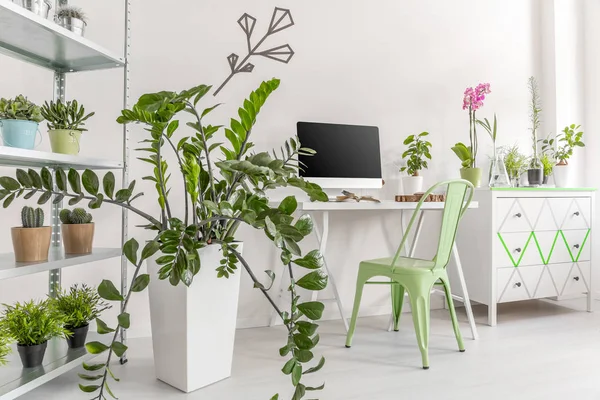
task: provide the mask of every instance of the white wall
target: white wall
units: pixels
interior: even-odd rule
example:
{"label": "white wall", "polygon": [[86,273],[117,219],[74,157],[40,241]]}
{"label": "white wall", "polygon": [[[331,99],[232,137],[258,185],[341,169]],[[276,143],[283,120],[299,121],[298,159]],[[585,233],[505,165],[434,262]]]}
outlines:
{"label": "white wall", "polygon": [[[403,150],[402,141],[409,134],[426,130],[431,132],[433,163],[425,175],[426,186],[442,179],[458,176],[459,163],[450,148],[456,141],[468,141],[468,119],[461,107],[464,88],[482,82],[490,82],[492,91],[479,117],[499,115],[499,144],[521,143],[524,150],[529,150],[527,77],[540,74],[541,45],[539,1],[418,0],[369,2],[364,0],[292,1],[205,1],[181,0],[176,3],[177,13],[166,13],[163,2],[134,0],[132,10],[131,98],[150,91],[179,90],[201,83],[218,85],[228,74],[227,56],[232,52],[245,55],[244,35],[235,22],[245,11],[258,18],[257,37],[265,31],[274,6],[290,8],[297,25],[271,38],[268,45],[290,44],[296,53],[289,66],[256,57],[254,73],[236,76],[215,101],[226,104],[211,116],[212,123],[225,124],[246,95],[263,80],[276,76],[282,79],[282,85],[263,110],[253,137],[259,151],[272,148],[295,133],[295,121],[306,120],[379,125],[386,187],[378,196],[389,199],[395,194],[398,176],[396,165]],[[399,241],[397,214],[379,213],[334,213],[327,258],[336,275],[344,303],[351,307],[358,260],[387,255]],[[97,113],[86,136],[84,154],[113,158],[120,157],[120,127],[113,122],[119,111],[122,79],[119,71],[79,74],[69,81],[68,97],[76,96]],[[0,69],[12,78],[2,80],[1,94],[8,97],[22,91],[36,101],[51,97],[50,73],[1,57]],[[115,51],[121,51],[122,25],[118,9],[83,0],[75,3],[86,7],[92,20],[87,37]],[[239,316],[241,326],[266,325],[270,311],[269,305],[243,276]],[[248,229],[242,230],[247,258],[257,273],[274,266],[281,276],[276,254],[264,236]],[[3,302],[38,296],[45,288],[47,275],[43,275],[0,283]],[[119,277],[117,260],[65,270],[65,283],[82,280],[97,284],[104,276]],[[99,229],[97,240],[98,245],[118,245],[119,212],[106,206],[96,214]],[[389,311],[387,289],[369,288],[362,303],[365,314],[375,314]],[[130,335],[148,335],[148,304],[141,294],[132,303],[133,326]],[[17,223],[17,208],[0,212],[5,228],[0,233],[0,251],[11,251],[8,227]],[[152,186],[138,183],[147,195],[137,204],[156,211]],[[143,163],[133,160],[131,177],[139,178],[148,172]],[[482,131],[480,152],[482,164],[492,145]],[[132,130],[133,139],[142,139],[145,133],[139,127]],[[133,227],[129,233],[142,239],[148,235]],[[314,248],[315,240],[306,240],[305,249]],[[430,253],[431,243],[419,252]],[[212,95],[204,104],[213,103]]]}

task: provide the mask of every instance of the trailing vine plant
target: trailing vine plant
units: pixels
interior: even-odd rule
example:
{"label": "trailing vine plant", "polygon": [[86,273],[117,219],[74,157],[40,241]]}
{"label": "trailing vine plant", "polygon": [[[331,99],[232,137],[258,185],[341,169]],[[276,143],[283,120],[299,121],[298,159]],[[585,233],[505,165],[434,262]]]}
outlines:
{"label": "trailing vine plant", "polygon": [[[112,326],[100,319],[96,320],[98,333],[113,336],[108,345],[96,340],[85,344],[89,353],[107,355],[103,363],[82,364],[87,373],[78,375],[85,382],[79,385],[82,391],[94,394],[94,399],[102,400],[114,395],[109,384],[118,380],[110,369],[113,356],[122,357],[128,347],[119,340],[121,330],[129,328],[131,319],[127,309],[132,294],[145,290],[153,276],[139,273],[144,261],[154,256],[160,267],[158,279],[167,280],[173,285],[183,284],[189,287],[202,266],[201,249],[209,245],[220,246],[223,256],[221,266],[214,272],[225,280],[236,271],[239,262],[282,319],[287,331],[287,342],[278,352],[288,359],[281,371],[290,376],[294,389],[293,400],[302,399],[307,392],[324,388],[308,386],[302,381],[304,376],[318,371],[324,366],[325,358],[314,361],[314,350],[319,341],[316,321],[321,318],[324,308],[322,303],[313,301],[303,302],[296,291],[297,287],[317,291],[326,288],[328,279],[322,268],[324,260],[316,249],[303,255],[298,243],[313,230],[313,222],[307,214],[294,219],[297,202],[294,196],[287,197],[276,207],[271,207],[265,192],[278,187],[292,186],[302,190],[314,201],[327,201],[327,197],[320,187],[297,176],[298,155],[313,155],[313,150],[302,148],[295,137],[286,141],[280,152],[249,152],[253,145],[250,140],[257,116],[268,98],[279,85],[278,79],[265,82],[244,101],[238,111],[239,119],[232,118],[229,126],[223,129],[228,144],[216,141],[216,134],[223,127],[206,124],[205,119],[218,105],[201,110],[197,109],[198,102],[211,90],[211,86],[201,85],[178,93],[167,91],[143,95],[131,109],[123,110],[118,123],[142,123],[148,133],[143,147],[137,150],[147,155],[139,158],[152,166],[152,174],[142,178],[154,182],[161,214],[153,217],[133,204],[144,193],[135,193],[135,180],[128,187],[115,190],[115,175],[110,171],[100,179],[92,170],[86,170],[80,175],[75,169],[51,171],[45,167],[41,171],[17,169],[15,177],[0,177],[0,198],[5,208],[22,195],[27,200],[39,194],[38,204],[67,200],[71,206],[85,200],[93,210],[106,203],[123,207],[146,220],[145,228],[155,232],[155,237],[142,248],[134,238],[124,243],[123,254],[136,267],[127,293],[120,293],[111,280],[102,280],[97,293],[106,301],[123,302],[122,311]],[[280,309],[269,293],[276,274],[268,270],[269,284],[262,284],[238,249],[234,241],[238,226],[246,224],[265,233],[280,251],[280,258],[291,278],[289,311]],[[175,153],[185,192],[183,204],[172,207],[170,202],[171,178],[168,164],[164,157],[165,150]],[[195,120],[186,124],[194,134],[176,139],[180,124],[179,116],[181,112],[191,113]],[[296,279],[292,264],[310,271]],[[272,399],[280,399],[277,393]]]}

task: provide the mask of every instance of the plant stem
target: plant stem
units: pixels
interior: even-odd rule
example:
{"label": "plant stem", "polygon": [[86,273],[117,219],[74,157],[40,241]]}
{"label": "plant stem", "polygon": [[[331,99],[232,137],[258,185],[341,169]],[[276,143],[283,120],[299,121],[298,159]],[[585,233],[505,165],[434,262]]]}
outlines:
{"label": "plant stem", "polygon": [[[158,183],[163,197],[167,215],[169,220],[172,218],[170,207],[167,196],[162,171],[162,160],[161,151],[162,147],[159,142],[157,153],[157,160],[158,178],[159,182]],[[165,226],[167,221],[163,221],[163,228],[167,228]]]}
{"label": "plant stem", "polygon": [[[186,226],[188,225],[188,215],[189,211],[188,196],[189,194],[186,187],[185,177],[183,180],[184,190],[185,196],[184,194],[185,208],[185,217],[184,221]],[[180,156],[179,153],[173,143],[168,136],[163,133],[163,136],[167,141],[170,145],[177,158],[178,162],[183,175],[183,164]]]}

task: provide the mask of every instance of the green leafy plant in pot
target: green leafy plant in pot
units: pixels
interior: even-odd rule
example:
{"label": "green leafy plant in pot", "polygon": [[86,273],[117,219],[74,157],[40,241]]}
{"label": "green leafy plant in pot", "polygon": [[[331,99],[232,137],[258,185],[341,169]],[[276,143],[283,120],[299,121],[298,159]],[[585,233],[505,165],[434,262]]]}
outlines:
{"label": "green leafy plant in pot", "polygon": [[95,225],[92,221],[92,215],[82,208],[76,208],[72,210],[66,209],[61,210],[59,215],[62,225],[61,224],[62,240],[66,254],[87,254],[92,252],[92,248],[94,235]]}
{"label": "green leafy plant in pot", "polygon": [[47,341],[53,338],[63,336],[68,332],[63,328],[64,322],[63,316],[54,309],[49,301],[45,301],[35,302],[34,300],[22,303],[17,302],[13,305],[5,305],[5,309],[0,320],[0,330],[13,340],[17,342],[17,348],[24,368],[30,368],[38,366],[42,364],[43,359],[47,345]]}
{"label": "green leafy plant in pot", "polygon": [[[32,187],[11,177],[0,178],[3,188],[0,197],[41,194],[40,202],[45,203],[53,194],[57,199],[68,198],[71,206],[85,199],[92,210],[107,204],[123,207],[147,222],[145,226],[154,236],[141,248],[134,237],[124,244],[123,253],[135,267],[127,293],[120,293],[111,280],[104,280],[98,287],[98,293],[104,300],[122,302],[121,313],[113,327],[97,318],[98,332],[113,335],[108,345],[96,341],[85,344],[91,354],[107,354],[102,363],[83,366],[94,375],[83,375],[81,389],[100,398],[112,393],[108,381],[113,356],[122,357],[128,348],[120,339],[121,331],[130,327],[128,307],[132,294],[143,291],[149,284],[157,288],[166,284],[179,287],[171,290],[192,290],[205,279],[215,284],[221,280],[239,279],[238,265],[244,269],[281,319],[286,329],[285,343],[278,352],[287,359],[283,368],[284,373],[291,376],[295,399],[302,399],[307,392],[323,388],[306,386],[302,380],[305,375],[317,372],[324,366],[325,358],[315,359],[315,351],[319,341],[317,321],[321,318],[325,306],[319,301],[303,301],[297,291],[299,287],[316,292],[325,288],[329,279],[323,271],[323,258],[316,249],[303,254],[299,244],[314,228],[309,215],[292,216],[298,206],[295,196],[288,196],[276,206],[270,203],[266,192],[274,188],[289,186],[303,190],[311,200],[328,201],[327,196],[320,187],[297,176],[299,154],[312,155],[314,151],[301,147],[295,138],[288,139],[278,152],[250,152],[254,145],[251,139],[259,113],[267,100],[279,86],[279,80],[274,79],[263,83],[246,99],[238,110],[239,119],[233,118],[219,141],[220,126],[207,124],[205,120],[218,105],[197,109],[198,102],[211,90],[211,86],[201,85],[179,92],[165,91],[143,95],[130,110],[123,110],[118,123],[143,123],[147,133],[140,159],[151,165],[151,174],[143,178],[155,185],[159,209],[155,216],[136,207],[135,200],[143,194],[135,192],[135,182],[116,191],[114,173],[108,172],[100,179],[93,171],[87,170],[80,175],[74,168],[66,172],[57,167],[55,180],[34,179]],[[285,309],[280,306],[270,292],[276,272],[267,271],[266,282],[259,280],[242,254],[236,231],[243,224],[263,232],[278,250],[286,271],[290,276],[289,303]],[[174,154],[181,180],[176,183],[163,156],[168,150]],[[173,208],[169,193],[173,184],[182,185],[184,195]],[[193,303],[194,319],[206,307],[218,307],[221,303],[209,300],[205,303]],[[192,134],[181,134],[179,117],[191,113],[193,121],[186,123]],[[170,314],[181,313],[189,308],[184,304],[168,310]],[[221,253],[213,265],[206,255],[216,250]],[[141,274],[141,268],[145,261],[149,262],[151,274]],[[232,332],[228,332],[232,347],[236,316],[234,312]],[[293,268],[292,264],[309,272],[303,274]],[[159,303],[173,300],[165,297],[157,299]],[[42,168],[41,174],[47,177],[48,170]],[[26,172],[17,170],[17,179]],[[209,358],[207,368],[215,368]],[[202,359],[202,353],[189,356]],[[36,175],[37,171],[29,170],[26,174]],[[170,353],[173,349],[171,341],[167,347]],[[198,337],[189,337],[196,345]],[[210,329],[216,329],[212,320]]]}
{"label": "green leafy plant in pot", "polygon": [[504,153],[504,161],[508,175],[512,183],[512,186],[516,187],[520,187],[520,179],[527,169],[528,165],[528,160],[526,156],[520,153],[519,149],[517,145],[513,145],[513,146],[503,149],[502,153]]}
{"label": "green leafy plant in pot", "polygon": [[551,159],[550,155],[546,153],[543,153],[540,159],[541,164],[542,162],[544,176],[543,181],[544,185],[548,183],[549,177],[553,174],[553,170],[554,166],[557,163],[552,159]]}
{"label": "green leafy plant in pot", "polygon": [[0,131],[4,146],[27,149],[34,149],[36,146],[36,140],[39,124],[44,119],[42,115],[39,107],[22,95],[20,95],[13,99],[0,98]]}
{"label": "green leafy plant in pot", "polygon": [[432,144],[424,138],[430,134],[427,132],[423,132],[417,135],[411,135],[406,138],[403,143],[409,147],[402,155],[402,159],[406,159],[406,165],[400,168],[400,172],[406,172],[408,176],[402,178],[402,184],[403,190],[402,194],[407,194],[411,195],[422,191],[423,185],[423,177],[419,175],[419,171],[428,168],[428,160],[431,160],[431,156],[430,151]]}
{"label": "green leafy plant in pot", "polygon": [[[43,226],[44,222],[44,211],[40,208],[34,209],[31,207],[26,206],[22,208],[21,215],[22,227],[11,227],[11,234],[15,257],[16,262],[35,262],[47,260],[48,256],[51,238],[52,230],[50,226]],[[10,195],[5,201],[5,204],[12,202]],[[14,183],[4,179],[5,184],[10,183]],[[0,178],[0,185],[4,181]]]}
{"label": "green leafy plant in pot", "polygon": [[45,102],[41,109],[42,114],[48,123],[48,132],[50,139],[52,151],[56,153],[75,155],[79,154],[81,142],[82,132],[87,131],[84,127],[86,121],[96,113],[93,112],[86,114],[83,105],[80,105],[76,100],[64,102],[60,99],[56,101]]}
{"label": "green leafy plant in pot", "polygon": [[541,125],[541,115],[542,111],[538,84],[536,79],[533,76],[528,79],[528,86],[530,94],[530,115],[532,142],[532,154],[528,171],[528,181],[530,186],[538,186],[542,184],[543,180],[543,166],[538,153],[538,131]]}
{"label": "green leafy plant in pot", "polygon": [[56,12],[55,17],[55,22],[61,26],[79,35],[84,36],[87,23],[87,17],[81,8],[65,4],[60,7]]}
{"label": "green leafy plant in pot", "polygon": [[101,313],[112,307],[100,297],[96,289],[83,284],[80,286],[77,284],[71,287],[68,291],[59,292],[55,298],[49,299],[56,312],[62,315],[64,322],[64,328],[68,331],[67,340],[69,348],[80,348],[84,346],[89,328],[89,323],[100,317]]}
{"label": "green leafy plant in pot", "polygon": [[581,125],[572,124],[565,127],[561,133],[554,138],[547,138],[543,140],[542,151],[552,159],[559,161],[554,167],[554,179],[557,187],[567,187],[571,186],[571,180],[568,160],[574,153],[575,148],[580,147],[586,147],[582,139],[584,133],[581,129]]}

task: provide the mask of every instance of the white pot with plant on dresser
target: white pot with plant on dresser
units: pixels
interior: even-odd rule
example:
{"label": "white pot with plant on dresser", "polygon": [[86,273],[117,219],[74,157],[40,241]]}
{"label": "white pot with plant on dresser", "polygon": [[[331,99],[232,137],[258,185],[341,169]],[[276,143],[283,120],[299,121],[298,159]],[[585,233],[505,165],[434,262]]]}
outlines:
{"label": "white pot with plant on dresser", "polygon": [[465,214],[457,239],[459,245],[470,247],[471,251],[461,254],[464,273],[471,300],[488,306],[488,325],[495,326],[497,321],[496,314],[497,304],[524,300],[587,294],[587,310],[592,310],[592,264],[591,255],[595,189],[583,188],[494,188],[476,191],[474,200],[479,202],[479,209]]}

